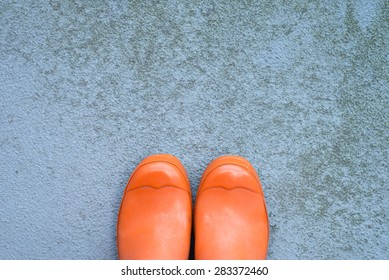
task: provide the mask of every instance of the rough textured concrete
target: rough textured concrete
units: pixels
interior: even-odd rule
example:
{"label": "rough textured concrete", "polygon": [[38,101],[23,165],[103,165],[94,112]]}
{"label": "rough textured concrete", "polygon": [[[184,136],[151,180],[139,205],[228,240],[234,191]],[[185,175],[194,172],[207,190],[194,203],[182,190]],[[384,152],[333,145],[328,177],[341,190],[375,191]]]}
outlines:
{"label": "rough textured concrete", "polygon": [[115,259],[117,255],[115,240],[116,217],[123,189],[130,174],[142,158],[155,153],[170,153],[179,157],[187,168],[195,196],[201,173],[212,159],[223,154],[239,154],[249,159],[257,169],[262,180],[271,222],[271,236],[268,259],[389,259],[389,240],[388,121],[389,10],[387,1],[273,1],[193,1],[189,4],[178,1],[0,1],[0,259]]}

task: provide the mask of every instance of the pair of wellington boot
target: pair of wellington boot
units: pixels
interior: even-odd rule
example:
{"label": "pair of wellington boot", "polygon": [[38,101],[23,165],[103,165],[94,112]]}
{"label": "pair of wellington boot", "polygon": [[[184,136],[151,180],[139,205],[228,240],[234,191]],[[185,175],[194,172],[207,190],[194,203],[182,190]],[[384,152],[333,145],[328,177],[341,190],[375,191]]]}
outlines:
{"label": "pair of wellington boot", "polygon": [[[180,161],[172,155],[160,154],[147,157],[136,168],[132,174],[125,190],[119,212],[117,226],[117,243],[119,259],[142,260],[173,260],[188,259],[190,247],[192,220],[192,195],[186,171]],[[258,175],[250,162],[240,156],[222,156],[211,162],[206,169],[202,177],[196,198],[194,216],[194,229],[195,243],[194,249],[195,259],[212,260],[265,259],[268,245],[269,233],[269,225],[265,201]]]}

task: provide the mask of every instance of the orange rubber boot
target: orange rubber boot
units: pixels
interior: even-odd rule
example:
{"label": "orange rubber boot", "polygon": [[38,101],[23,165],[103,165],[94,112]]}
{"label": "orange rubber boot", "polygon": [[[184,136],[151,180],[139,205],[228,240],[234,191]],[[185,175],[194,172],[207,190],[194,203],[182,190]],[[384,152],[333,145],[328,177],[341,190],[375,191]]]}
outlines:
{"label": "orange rubber boot", "polygon": [[189,254],[192,216],[192,200],[188,177],[184,168],[180,161],[174,156],[161,154],[147,157],[135,169],[130,178],[125,190],[119,212],[117,226],[117,243],[119,259],[144,260],[165,260],[188,259]]}
{"label": "orange rubber boot", "polygon": [[224,156],[216,159],[209,164],[202,177],[196,199],[194,222],[195,236],[195,259],[204,260],[220,260],[224,259],[235,260],[243,259],[247,260],[266,259],[269,235],[269,225],[265,201],[259,177],[250,162],[239,156]]}

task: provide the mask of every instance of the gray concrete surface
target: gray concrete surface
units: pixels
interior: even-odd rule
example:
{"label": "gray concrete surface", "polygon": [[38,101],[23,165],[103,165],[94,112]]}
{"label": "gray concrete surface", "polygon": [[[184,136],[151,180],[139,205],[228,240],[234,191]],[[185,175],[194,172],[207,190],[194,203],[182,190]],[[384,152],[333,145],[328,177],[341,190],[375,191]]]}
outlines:
{"label": "gray concrete surface", "polygon": [[223,154],[237,154],[248,158],[257,169],[263,184],[272,226],[268,259],[389,259],[388,105],[389,11],[387,1],[159,1],[6,1],[0,1],[0,259],[115,259],[117,255],[115,240],[116,218],[123,190],[131,172],[143,157],[156,153],[171,153],[180,158],[188,171],[194,196],[202,173],[212,159]]}

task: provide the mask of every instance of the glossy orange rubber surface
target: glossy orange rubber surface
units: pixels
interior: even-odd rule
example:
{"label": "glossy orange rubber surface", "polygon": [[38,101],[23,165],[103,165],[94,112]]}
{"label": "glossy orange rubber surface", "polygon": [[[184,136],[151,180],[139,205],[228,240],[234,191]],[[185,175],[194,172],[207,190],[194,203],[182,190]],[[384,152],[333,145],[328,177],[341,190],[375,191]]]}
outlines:
{"label": "glossy orange rubber surface", "polygon": [[138,165],[132,174],[126,187],[118,215],[117,230],[118,259],[144,260],[173,259],[188,259],[189,252],[192,216],[192,200],[188,177],[184,168],[180,161],[174,156],[161,154],[147,157]]}
{"label": "glossy orange rubber surface", "polygon": [[269,224],[265,201],[259,177],[250,162],[239,156],[224,156],[216,159],[209,164],[202,177],[196,198],[194,222],[195,236],[195,258],[200,260],[209,259],[219,260],[224,259],[236,260],[243,259],[250,260],[266,258],[269,235]]}

